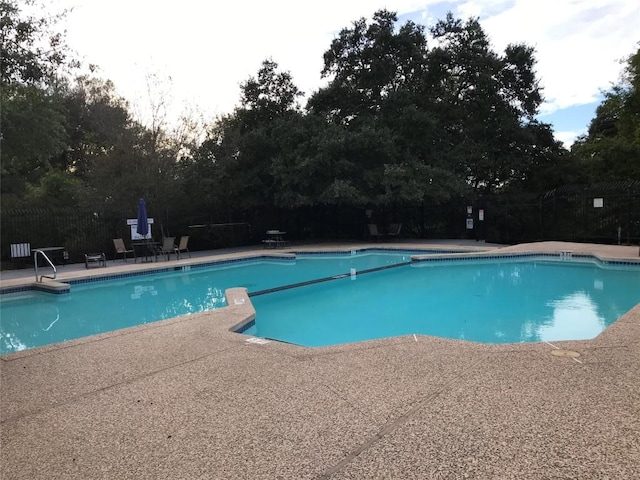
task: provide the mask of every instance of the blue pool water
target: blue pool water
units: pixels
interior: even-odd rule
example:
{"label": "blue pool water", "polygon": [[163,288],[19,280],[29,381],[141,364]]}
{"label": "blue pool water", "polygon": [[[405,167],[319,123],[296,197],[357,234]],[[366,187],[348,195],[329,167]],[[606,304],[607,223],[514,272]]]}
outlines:
{"label": "blue pool water", "polygon": [[640,267],[603,268],[592,263],[587,264],[541,261],[465,261],[456,263],[436,262],[420,263],[349,278],[253,297],[252,302],[257,311],[255,324],[246,330],[246,334],[308,346],[323,346],[410,334],[420,334],[490,343],[503,343],[592,339],[640,302]]}
{"label": "blue pool water", "polygon": [[[603,267],[592,262],[580,264],[544,261],[482,261],[428,262],[406,265],[412,253],[370,252],[356,255],[307,255],[292,259],[264,259],[231,263],[220,266],[75,285],[69,294],[55,295],[36,291],[0,296],[0,353],[12,352],[225,306],[224,290],[240,286],[248,289],[257,312],[255,324],[243,333],[310,346],[328,345],[415,333],[495,343],[592,338],[640,301],[640,267]],[[270,289],[345,274],[342,278],[274,292]],[[372,273],[348,275],[353,267],[358,272],[392,265],[402,265]]]}
{"label": "blue pool water", "polygon": [[250,293],[350,272],[351,268],[362,270],[386,266],[409,261],[411,254],[426,252],[415,251],[395,252],[376,250],[355,255],[347,254],[333,256],[321,255],[300,255],[296,258],[263,259],[230,263],[215,267],[193,269],[187,272],[180,271],[83,284],[72,285],[71,293],[58,295],[34,291],[0,295],[0,353],[12,352],[151,322],[214,309],[226,305],[224,293],[228,287],[246,287]]}

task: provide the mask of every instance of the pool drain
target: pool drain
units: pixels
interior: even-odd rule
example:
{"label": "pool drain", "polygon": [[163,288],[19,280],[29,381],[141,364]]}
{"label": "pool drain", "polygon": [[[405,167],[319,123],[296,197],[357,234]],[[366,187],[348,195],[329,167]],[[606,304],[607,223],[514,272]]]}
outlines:
{"label": "pool drain", "polygon": [[551,354],[558,357],[562,357],[575,358],[580,356],[580,353],[579,353],[575,351],[562,349],[556,349],[558,350],[553,350],[552,349]]}

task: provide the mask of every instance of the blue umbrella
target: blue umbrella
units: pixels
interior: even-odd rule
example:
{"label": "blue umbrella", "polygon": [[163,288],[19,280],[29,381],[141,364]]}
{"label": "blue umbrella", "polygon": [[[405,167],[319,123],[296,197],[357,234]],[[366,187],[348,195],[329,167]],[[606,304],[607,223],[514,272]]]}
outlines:
{"label": "blue umbrella", "polygon": [[149,231],[147,213],[145,200],[141,197],[138,203],[137,225],[136,232],[140,235],[144,237],[148,235]]}

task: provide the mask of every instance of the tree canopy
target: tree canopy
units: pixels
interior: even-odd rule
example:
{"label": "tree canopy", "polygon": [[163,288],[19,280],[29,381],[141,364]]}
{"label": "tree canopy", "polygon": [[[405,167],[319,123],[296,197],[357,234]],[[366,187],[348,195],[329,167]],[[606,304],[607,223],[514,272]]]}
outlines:
{"label": "tree canopy", "polygon": [[397,28],[397,16],[383,9],[375,14],[370,24],[364,19],[357,20],[351,28],[343,29],[325,54],[323,74],[331,78],[329,85],[315,93],[309,100],[308,110],[342,126],[353,136],[359,130],[374,129],[378,139],[386,138],[391,144],[368,152],[367,164],[372,182],[363,198],[374,203],[389,201],[424,201],[428,199],[442,199],[470,188],[479,193],[494,192],[525,182],[535,167],[559,162],[560,145],[554,141],[550,126],[534,120],[543,97],[534,73],[535,59],[533,49],[524,45],[509,45],[503,54],[495,53],[477,19],[459,20],[450,14],[431,28],[431,49],[424,28],[409,21]]}
{"label": "tree canopy", "polygon": [[2,105],[0,112],[1,138],[0,179],[2,183],[3,200],[8,203],[19,202],[27,193],[29,185],[39,182],[50,169],[51,158],[61,153],[67,140],[65,126],[65,113],[56,72],[67,63],[67,49],[60,34],[51,29],[57,19],[48,17],[38,18],[24,15],[23,8],[34,4],[34,0],[27,0],[20,5],[14,0],[0,0],[0,82],[0,101]]}
{"label": "tree canopy", "polygon": [[26,7],[36,7],[36,0],[0,0],[2,49],[0,76],[1,122],[0,174],[3,207],[61,206],[122,209],[135,203],[140,196],[146,196],[149,202],[173,200],[181,189],[178,162],[186,147],[160,129],[148,129],[133,119],[127,103],[118,95],[112,82],[88,75],[73,75],[80,66],[65,43],[63,34],[56,30],[58,21],[64,18],[65,12],[52,16],[37,17],[25,13]]}
{"label": "tree canopy", "polygon": [[[523,44],[510,44],[501,52],[495,51],[477,18],[459,19],[449,14],[430,28],[408,21],[401,25],[395,12],[380,10],[370,19],[361,18],[341,30],[325,51],[322,73],[327,84],[311,94],[305,106],[298,104],[302,95],[289,72],[281,70],[274,59],[264,59],[257,72],[240,85],[239,106],[209,123],[205,136],[196,140],[167,131],[164,119],[156,116],[148,127],[135,119],[113,83],[93,75],[69,75],[78,64],[54,27],[57,17],[36,18],[25,15],[17,0],[0,0],[2,15],[2,67],[0,74],[2,101],[1,174],[3,207],[57,206],[104,208],[125,211],[145,196],[150,208],[166,204],[185,212],[185,217],[206,214],[231,219],[245,212],[267,207],[288,210],[321,207],[345,207],[361,209],[438,205],[453,198],[474,198],[487,193],[540,192],[568,181],[610,178],[640,178],[638,167],[639,134],[638,52],[630,57],[623,80],[606,95],[591,124],[588,135],[578,141],[570,155],[553,136],[551,126],[536,120],[544,96],[535,72],[535,49]],[[581,170],[589,172],[588,178],[574,174]]]}

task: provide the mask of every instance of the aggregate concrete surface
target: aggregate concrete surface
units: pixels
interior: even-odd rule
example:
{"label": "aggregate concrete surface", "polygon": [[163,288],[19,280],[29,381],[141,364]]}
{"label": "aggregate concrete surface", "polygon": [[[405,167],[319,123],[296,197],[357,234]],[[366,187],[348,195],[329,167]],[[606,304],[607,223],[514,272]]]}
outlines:
{"label": "aggregate concrete surface", "polygon": [[[550,343],[491,345],[414,335],[324,348],[307,348],[272,341],[257,342],[228,330],[255,314],[244,288],[226,291],[230,307],[11,354],[0,356],[0,479],[13,479],[601,479],[640,479],[640,304],[593,340]],[[638,247],[548,242],[504,247],[471,243],[462,246],[474,250],[557,252],[562,251],[589,252],[605,258],[638,259]],[[110,261],[107,269],[62,268],[61,279],[139,268]],[[1,287],[32,282],[32,272],[3,273]],[[211,258],[247,255],[262,251],[211,253]],[[451,248],[451,243],[409,245]],[[202,261],[204,256],[179,262]]]}

